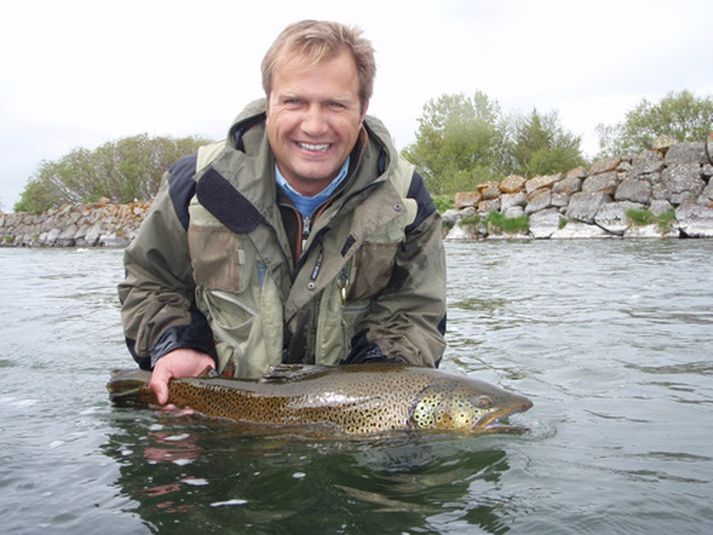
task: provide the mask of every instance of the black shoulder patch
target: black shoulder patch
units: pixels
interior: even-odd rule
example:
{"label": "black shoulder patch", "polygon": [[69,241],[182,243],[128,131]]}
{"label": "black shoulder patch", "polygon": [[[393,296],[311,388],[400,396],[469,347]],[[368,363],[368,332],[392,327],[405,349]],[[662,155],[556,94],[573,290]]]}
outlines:
{"label": "black shoulder patch", "polygon": [[264,218],[254,206],[218,172],[211,166],[200,179],[196,190],[198,199],[203,206],[224,225],[232,231],[239,234],[247,234],[256,228],[260,223],[265,222]]}
{"label": "black shoulder patch", "polygon": [[414,222],[405,229],[407,233],[416,228],[436,210],[436,206],[425,186],[424,180],[418,173],[414,171],[410,186],[406,197],[417,200],[418,210]]}
{"label": "black shoulder patch", "polygon": [[192,155],[181,158],[170,168],[168,177],[169,195],[176,213],[184,229],[188,229],[189,219],[189,213],[188,208],[190,201],[194,194],[195,190],[195,184],[194,177],[196,169],[196,163],[197,159],[196,155]]}

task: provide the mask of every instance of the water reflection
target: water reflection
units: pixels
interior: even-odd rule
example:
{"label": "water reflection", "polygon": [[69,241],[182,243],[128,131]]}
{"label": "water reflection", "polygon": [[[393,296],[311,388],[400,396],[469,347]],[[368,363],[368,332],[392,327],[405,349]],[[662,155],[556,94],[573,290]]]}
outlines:
{"label": "water reflection", "polygon": [[191,532],[223,530],[278,533],[360,533],[439,532],[452,522],[469,524],[490,533],[505,533],[508,524],[504,496],[492,493],[510,467],[503,440],[527,440],[513,437],[396,436],[378,440],[316,441],[287,436],[257,436],[240,433],[234,424],[191,417],[174,417],[147,410],[114,408],[111,418],[112,431],[102,449],[120,465],[116,487],[132,502],[128,511],[139,515],[151,531]]}

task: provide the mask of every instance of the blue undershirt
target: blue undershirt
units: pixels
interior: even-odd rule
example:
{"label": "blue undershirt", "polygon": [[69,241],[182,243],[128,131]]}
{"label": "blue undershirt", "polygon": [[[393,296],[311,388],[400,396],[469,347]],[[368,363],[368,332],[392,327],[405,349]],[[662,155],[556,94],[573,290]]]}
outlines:
{"label": "blue undershirt", "polygon": [[331,195],[344,180],[347,176],[349,167],[350,157],[347,157],[338,174],[325,189],[313,196],[308,196],[301,194],[292,188],[280,171],[278,166],[275,164],[276,180],[277,184],[298,210],[304,218],[310,218],[315,210],[328,199]]}

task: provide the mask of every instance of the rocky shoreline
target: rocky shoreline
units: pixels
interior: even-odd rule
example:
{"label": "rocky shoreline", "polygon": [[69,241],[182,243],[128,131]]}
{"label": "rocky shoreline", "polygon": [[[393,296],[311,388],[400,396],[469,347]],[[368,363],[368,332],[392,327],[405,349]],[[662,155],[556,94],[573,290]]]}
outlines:
{"label": "rocky shoreline", "polygon": [[517,176],[510,176],[500,180],[479,185],[476,191],[455,194],[456,208],[443,213],[448,240],[499,239],[652,238],[713,238],[713,153],[713,137],[709,143],[674,143],[665,139],[659,139],[653,148],[637,155],[603,159],[595,162],[588,170],[580,167],[564,173],[527,179]]}
{"label": "rocky shoreline", "polygon": [[140,225],[150,206],[150,202],[136,202],[124,205],[111,203],[105,199],[96,203],[84,205],[65,205],[59,208],[35,215],[22,212],[7,214],[0,213],[0,246],[9,247],[126,247],[136,234]]}
{"label": "rocky shoreline", "polygon": [[[513,176],[479,185],[475,191],[455,194],[456,207],[443,213],[446,240],[501,239],[653,238],[713,238],[713,153],[713,139],[708,143],[672,143],[660,139],[652,149],[637,155],[599,160],[588,169],[578,168],[562,173],[528,179]],[[37,215],[22,213],[0,214],[0,247],[125,247],[133,238],[150,207],[150,202],[137,202],[121,205],[104,201],[86,205],[68,205]]]}

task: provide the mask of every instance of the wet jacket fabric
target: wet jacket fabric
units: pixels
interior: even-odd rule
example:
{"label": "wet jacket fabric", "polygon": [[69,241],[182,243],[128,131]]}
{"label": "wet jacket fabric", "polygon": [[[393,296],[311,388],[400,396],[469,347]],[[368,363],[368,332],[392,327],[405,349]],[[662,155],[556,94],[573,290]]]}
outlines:
{"label": "wet jacket fabric", "polygon": [[169,172],[137,236],[123,254],[127,277],[119,286],[123,325],[129,350],[142,368],[149,369],[165,354],[176,348],[192,348],[213,355],[219,372],[238,377],[256,377],[281,362],[332,364],[395,359],[422,366],[437,367],[445,348],[445,260],[441,237],[441,220],[419,174],[398,155],[384,126],[377,120],[368,116],[352,155],[348,178],[328,201],[307,222],[276,187],[274,159],[265,132],[264,100],[251,104],[235,121],[225,142],[200,148],[197,155],[180,159]]}

